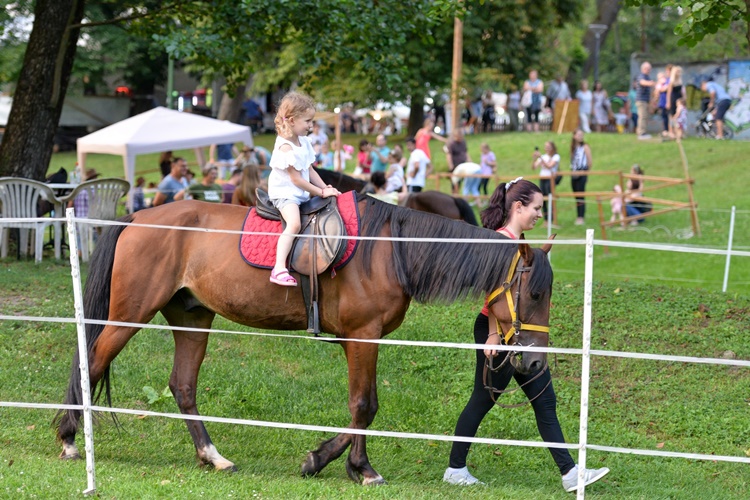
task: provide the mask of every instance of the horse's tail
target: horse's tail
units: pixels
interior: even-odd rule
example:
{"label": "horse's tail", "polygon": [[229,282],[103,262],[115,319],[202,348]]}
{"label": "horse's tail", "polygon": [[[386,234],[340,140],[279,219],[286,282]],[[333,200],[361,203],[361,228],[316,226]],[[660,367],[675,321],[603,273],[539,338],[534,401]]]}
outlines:
{"label": "horse's tail", "polygon": [[475,213],[473,209],[469,203],[465,199],[458,197],[453,197],[462,219],[466,222],[474,226],[478,226],[479,225],[477,221]]}
{"label": "horse's tail", "polygon": [[[86,319],[101,320],[107,320],[109,315],[111,282],[116,244],[121,234],[127,227],[126,225],[109,226],[98,240],[88,271],[83,300],[84,311]],[[81,415],[81,410],[59,410],[52,423],[58,427],[58,437],[62,438],[75,435]],[[63,404],[82,404],[81,376],[79,366],[79,352],[76,350],[73,360],[69,384]],[[103,330],[104,325],[98,324],[85,324],[86,333],[87,353],[91,352],[94,344]],[[111,405],[110,374],[108,366],[102,375],[100,388],[94,399],[98,401],[104,389],[107,404]],[[132,222],[133,216],[129,215],[119,219],[123,222]],[[95,394],[97,383],[90,388]]]}

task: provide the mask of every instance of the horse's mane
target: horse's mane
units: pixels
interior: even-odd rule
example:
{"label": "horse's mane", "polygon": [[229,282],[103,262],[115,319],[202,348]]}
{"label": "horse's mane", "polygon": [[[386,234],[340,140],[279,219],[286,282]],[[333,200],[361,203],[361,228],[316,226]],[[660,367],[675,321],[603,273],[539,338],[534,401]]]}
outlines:
{"label": "horse's mane", "polygon": [[343,192],[352,190],[354,191],[361,192],[368,183],[360,179],[355,178],[342,173],[315,167],[315,170],[322,179],[324,183],[329,184]]}
{"label": "horse's mane", "polygon": [[[499,244],[464,244],[452,242],[415,242],[393,241],[393,265],[396,276],[405,293],[419,302],[443,301],[451,302],[464,297],[490,293],[499,285],[506,276],[514,254],[518,249],[517,245]],[[508,238],[493,231],[431,214],[395,206],[368,197],[362,224],[362,236],[378,236],[383,226],[390,222],[391,237],[412,238],[476,239],[499,240]],[[367,273],[371,271],[370,264],[375,240],[363,240],[361,249]],[[534,273],[543,278],[544,273]]]}

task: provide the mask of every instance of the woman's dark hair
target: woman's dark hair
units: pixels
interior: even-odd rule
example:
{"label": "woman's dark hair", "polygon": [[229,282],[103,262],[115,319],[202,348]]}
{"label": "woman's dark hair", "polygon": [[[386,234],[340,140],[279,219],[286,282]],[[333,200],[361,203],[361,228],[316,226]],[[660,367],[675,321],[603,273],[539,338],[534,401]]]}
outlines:
{"label": "woman's dark hair", "polygon": [[[571,140],[571,145],[570,149],[571,155],[571,160],[572,160],[575,154],[575,150],[578,145],[575,138],[576,133],[580,130],[582,132],[583,132],[581,128],[574,130]],[[585,141],[582,141],[580,145],[581,146],[585,145]]]}
{"label": "woman's dark hair", "polygon": [[370,142],[366,139],[361,139],[359,145],[359,150],[362,151],[369,143]]}
{"label": "woman's dark hair", "polygon": [[520,201],[524,207],[530,204],[535,193],[541,193],[541,189],[534,183],[523,179],[510,183],[506,191],[506,184],[501,184],[496,188],[491,197],[489,206],[480,214],[483,227],[496,230],[504,226],[506,222],[512,206],[515,202]]}
{"label": "woman's dark hair", "polygon": [[[644,175],[643,169],[638,164],[634,164],[631,169],[631,172],[636,175]],[[641,180],[637,179],[631,179],[631,189],[634,190],[640,189],[641,185]]]}
{"label": "woman's dark hair", "polygon": [[381,171],[377,171],[372,173],[370,180],[371,183],[378,189],[382,187],[386,184],[386,180],[385,173]]}

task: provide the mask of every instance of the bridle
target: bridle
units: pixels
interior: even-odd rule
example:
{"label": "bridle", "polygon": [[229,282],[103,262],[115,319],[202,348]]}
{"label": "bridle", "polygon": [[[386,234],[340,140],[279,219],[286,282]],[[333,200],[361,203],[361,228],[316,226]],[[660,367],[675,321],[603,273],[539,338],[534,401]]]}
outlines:
{"label": "bridle", "polygon": [[[519,250],[512,260],[505,282],[487,297],[488,308],[504,295],[507,302],[511,318],[511,327],[507,332],[503,332],[500,321],[496,319],[497,331],[502,332],[501,339],[503,345],[509,345],[511,339],[520,335],[521,330],[545,332],[549,334],[549,326],[523,323],[518,315],[522,280],[522,273],[532,271],[532,266],[525,266]],[[490,378],[490,372],[498,372],[508,361],[515,368],[513,361],[516,357],[517,351],[506,351],[506,355],[500,365],[494,366],[491,357],[486,358],[483,371],[483,382],[485,389],[489,391],[492,401],[496,404],[505,408],[516,408],[531,403],[543,393],[551,383],[551,379],[543,389],[537,395],[523,403],[507,405],[498,402],[495,395],[510,394],[538,379],[548,368],[547,361],[535,376],[518,387],[511,390],[500,390],[493,387]],[[512,288],[517,283],[515,295],[515,300],[513,299]],[[517,340],[515,344],[524,347]],[[528,347],[534,346],[532,342]]]}

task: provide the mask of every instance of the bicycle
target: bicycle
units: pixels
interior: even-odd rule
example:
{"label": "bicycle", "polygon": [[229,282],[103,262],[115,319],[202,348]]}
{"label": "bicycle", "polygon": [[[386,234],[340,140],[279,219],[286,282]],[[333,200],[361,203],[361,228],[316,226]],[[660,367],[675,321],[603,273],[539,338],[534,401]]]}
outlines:
{"label": "bicycle", "polygon": [[[695,124],[695,132],[698,137],[705,137],[715,139],[716,137],[716,128],[714,116],[711,110],[707,109],[708,102],[702,102],[702,106],[703,111],[699,117]],[[725,123],[723,130],[723,138],[728,140],[734,138],[734,131]]]}

